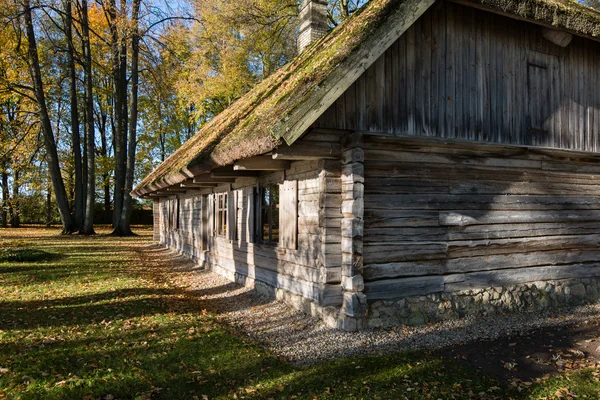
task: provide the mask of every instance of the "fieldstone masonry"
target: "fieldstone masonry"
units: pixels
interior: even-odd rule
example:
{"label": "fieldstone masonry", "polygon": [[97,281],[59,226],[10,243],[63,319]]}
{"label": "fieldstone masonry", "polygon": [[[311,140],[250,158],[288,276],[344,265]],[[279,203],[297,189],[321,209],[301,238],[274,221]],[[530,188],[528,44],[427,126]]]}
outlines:
{"label": "fieldstone masonry", "polygon": [[570,305],[578,305],[600,299],[600,278],[583,278],[566,280],[534,282],[506,287],[493,287],[468,290],[450,293],[438,293],[425,296],[408,297],[400,300],[378,301],[370,304],[368,315],[368,328],[376,328],[403,325],[419,325],[427,323],[473,316],[541,310]]}

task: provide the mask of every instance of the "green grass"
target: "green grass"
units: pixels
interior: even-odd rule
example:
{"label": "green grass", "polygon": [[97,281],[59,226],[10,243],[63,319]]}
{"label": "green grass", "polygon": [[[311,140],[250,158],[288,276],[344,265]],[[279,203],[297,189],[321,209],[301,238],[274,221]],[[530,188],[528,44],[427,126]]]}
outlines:
{"label": "green grass", "polygon": [[49,253],[42,250],[30,248],[9,248],[7,249],[0,250],[0,263],[5,262],[35,262],[40,261],[51,260],[55,255]]}
{"label": "green grass", "polygon": [[51,257],[23,257],[17,262],[5,259],[0,260],[0,399],[204,399],[222,398],[275,399],[360,399],[365,398],[396,399],[543,398],[565,388],[592,398],[599,389],[596,376],[590,371],[556,378],[537,384],[522,393],[450,361],[425,353],[402,353],[345,359],[309,367],[296,367],[276,358],[257,345],[218,322],[215,316],[203,311],[201,302],[186,295],[185,288],[177,287],[168,280],[167,271],[145,265],[139,254],[150,244],[150,230],[140,230],[140,236],[123,239],[100,235],[95,237],[59,236],[56,230],[26,228],[19,230],[0,230],[0,248],[22,249],[25,254],[51,254]]}

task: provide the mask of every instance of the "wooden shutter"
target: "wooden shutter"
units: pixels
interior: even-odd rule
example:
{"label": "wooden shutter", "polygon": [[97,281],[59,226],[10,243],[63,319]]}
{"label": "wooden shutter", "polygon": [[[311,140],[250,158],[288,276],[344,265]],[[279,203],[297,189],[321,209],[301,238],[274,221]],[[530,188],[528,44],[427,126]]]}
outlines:
{"label": "wooden shutter", "polygon": [[280,185],[280,220],[279,222],[280,246],[289,249],[297,249],[298,206],[297,181],[287,181]]}
{"label": "wooden shutter", "polygon": [[255,243],[255,230],[256,232],[255,223],[255,205],[256,201],[255,196],[255,187],[250,187],[245,190],[246,212],[245,214],[246,218],[246,241],[249,243]]}
{"label": "wooden shutter", "polygon": [[211,194],[207,196],[208,202],[207,206],[208,224],[208,228],[207,230],[209,234],[209,236],[214,236],[215,234],[215,224],[216,220],[215,215],[215,194]]}
{"label": "wooden shutter", "polygon": [[178,197],[175,202],[175,208],[176,206],[175,215],[175,230],[179,230],[180,228],[180,205],[181,201]]}
{"label": "wooden shutter", "polygon": [[175,225],[174,224],[175,201],[172,199],[170,200],[169,201],[169,229],[172,230],[173,230]]}
{"label": "wooden shutter", "polygon": [[238,200],[237,191],[229,191],[227,194],[227,233],[229,240],[233,241],[237,239],[237,212],[238,206],[237,202]]}

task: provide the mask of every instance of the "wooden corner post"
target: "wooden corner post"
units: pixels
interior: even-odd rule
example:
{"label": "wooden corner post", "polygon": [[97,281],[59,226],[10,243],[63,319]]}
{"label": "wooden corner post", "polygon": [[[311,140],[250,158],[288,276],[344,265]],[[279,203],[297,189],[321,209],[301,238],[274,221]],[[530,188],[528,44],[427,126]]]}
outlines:
{"label": "wooden corner post", "polygon": [[342,167],[341,179],[342,187],[342,221],[341,225],[342,247],[342,280],[343,302],[338,324],[339,328],[352,331],[366,328],[367,305],[366,296],[363,292],[364,282],[362,274],[363,266],[364,201],[364,161],[363,136],[359,133],[353,133],[342,137],[341,141],[342,149],[341,161]]}

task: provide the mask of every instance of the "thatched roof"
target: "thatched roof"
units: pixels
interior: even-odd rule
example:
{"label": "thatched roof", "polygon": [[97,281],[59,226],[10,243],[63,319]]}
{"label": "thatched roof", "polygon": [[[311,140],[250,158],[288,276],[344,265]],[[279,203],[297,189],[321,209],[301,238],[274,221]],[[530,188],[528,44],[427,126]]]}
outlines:
{"label": "thatched roof", "polygon": [[[417,19],[433,4],[436,0],[371,0],[367,5],[326,36],[313,45],[218,115],[146,177],[131,193],[135,196],[140,197],[212,170],[218,167],[229,165],[238,160],[269,152],[285,141],[290,146],[353,82],[364,71]],[[529,20],[569,31],[583,36],[600,38],[600,14],[572,0],[458,0],[457,2],[512,15],[516,18]]]}
{"label": "thatched roof", "polygon": [[457,2],[468,5],[477,6],[504,14],[516,18],[530,21],[557,28],[566,30],[578,35],[598,40],[600,37],[600,13],[593,9],[583,5],[575,0],[458,0]]}

